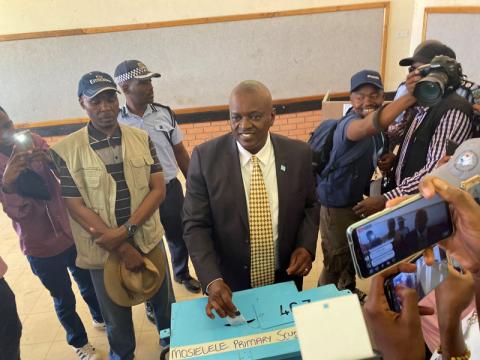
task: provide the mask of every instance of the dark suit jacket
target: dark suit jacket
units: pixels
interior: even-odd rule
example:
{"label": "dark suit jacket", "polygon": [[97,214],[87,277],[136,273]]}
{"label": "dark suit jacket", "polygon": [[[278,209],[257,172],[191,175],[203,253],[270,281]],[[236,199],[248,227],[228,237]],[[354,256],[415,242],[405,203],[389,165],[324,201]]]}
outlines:
{"label": "dark suit jacket", "polygon": [[439,241],[443,239],[441,235],[442,231],[442,227],[446,228],[441,224],[430,227],[427,227],[426,236],[423,240],[419,238],[416,229],[413,230],[408,233],[405,238],[406,248],[410,254],[425,248],[433,244],[433,241]]}
{"label": "dark suit jacket", "polygon": [[[250,288],[250,257],[248,212],[240,165],[237,145],[232,135],[228,134],[202,144],[194,149],[188,172],[186,194],[183,211],[184,237],[197,274],[204,290],[211,281],[222,277],[234,292]],[[298,247],[304,247],[315,257],[318,232],[319,210],[317,203],[311,161],[311,151],[307,144],[278,135],[270,134],[275,156],[279,204],[277,250],[278,248],[280,270],[284,272],[288,266],[292,252]]]}

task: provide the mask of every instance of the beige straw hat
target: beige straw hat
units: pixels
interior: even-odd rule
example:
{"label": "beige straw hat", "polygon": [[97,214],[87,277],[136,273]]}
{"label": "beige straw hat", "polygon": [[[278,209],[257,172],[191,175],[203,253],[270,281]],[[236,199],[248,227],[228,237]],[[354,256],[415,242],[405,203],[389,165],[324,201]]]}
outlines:
{"label": "beige straw hat", "polygon": [[128,307],[136,305],[146,301],[153,297],[160,288],[164,280],[166,263],[163,251],[157,246],[149,253],[143,256],[145,263],[145,269],[140,272],[133,272],[128,270],[116,254],[111,253],[107,259],[104,269],[104,282],[106,291],[112,301],[118,305]]}

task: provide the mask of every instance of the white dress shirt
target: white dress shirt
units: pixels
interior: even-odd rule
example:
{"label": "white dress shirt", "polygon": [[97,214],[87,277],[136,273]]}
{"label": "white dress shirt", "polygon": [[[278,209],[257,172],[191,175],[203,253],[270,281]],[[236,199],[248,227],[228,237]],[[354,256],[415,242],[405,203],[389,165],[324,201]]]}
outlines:
{"label": "white dress shirt", "polygon": [[[258,158],[269,200],[272,223],[273,239],[276,251],[276,267],[278,270],[278,248],[277,244],[278,236],[278,214],[279,208],[278,191],[274,151],[272,143],[269,135],[265,144],[259,152],[254,155]],[[243,148],[240,143],[237,142],[237,146],[239,151],[239,156],[241,171],[244,187],[247,205],[249,208],[249,197],[250,181],[253,163],[251,159],[252,154]]]}
{"label": "white dress shirt", "polygon": [[[269,135],[265,144],[259,152],[255,154],[259,161],[259,165],[261,169],[269,200],[271,214],[273,239],[275,247],[276,258],[275,259],[275,268],[279,269],[278,258],[278,248],[277,244],[278,236],[278,212],[279,208],[278,191],[274,150]],[[237,142],[239,153],[240,166],[245,193],[247,209],[249,205],[249,198],[250,180],[252,169],[251,153],[246,150]],[[212,283],[223,278],[218,278],[210,282],[206,288],[206,292],[208,295],[208,289]]]}

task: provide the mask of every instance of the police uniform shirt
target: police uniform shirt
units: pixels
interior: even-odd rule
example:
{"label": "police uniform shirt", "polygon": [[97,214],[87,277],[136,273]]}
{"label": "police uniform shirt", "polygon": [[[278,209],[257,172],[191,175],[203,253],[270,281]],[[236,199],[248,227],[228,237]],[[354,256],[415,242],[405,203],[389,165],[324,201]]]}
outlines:
{"label": "police uniform shirt", "polygon": [[149,104],[145,112],[142,117],[136,115],[130,112],[126,104],[122,107],[119,113],[118,118],[119,123],[145,130],[149,134],[150,138],[154,145],[157,153],[158,158],[163,169],[165,184],[177,177],[178,171],[178,166],[172,146],[179,144],[183,139],[183,134],[167,108],[158,104]]}

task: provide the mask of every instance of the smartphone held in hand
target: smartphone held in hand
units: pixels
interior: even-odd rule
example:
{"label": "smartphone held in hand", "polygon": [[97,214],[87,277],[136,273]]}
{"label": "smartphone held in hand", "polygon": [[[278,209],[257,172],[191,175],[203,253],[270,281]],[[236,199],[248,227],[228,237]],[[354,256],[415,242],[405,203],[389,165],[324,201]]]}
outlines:
{"label": "smartphone held in hand", "polygon": [[385,294],[391,310],[398,312],[401,310],[401,301],[397,295],[395,289],[398,286],[408,287],[417,291],[419,301],[422,299],[448,277],[449,273],[448,264],[449,263],[446,252],[438,246],[433,247],[434,262],[431,265],[427,265],[423,256],[415,257],[411,262],[415,264],[417,268],[415,272],[410,273],[402,272],[391,276],[385,280],[384,285]]}
{"label": "smartphone held in hand", "polygon": [[22,151],[26,151],[30,150],[34,148],[34,144],[31,132],[28,130],[23,130],[25,131],[16,132],[13,136],[14,142],[17,149],[17,150]]}
{"label": "smartphone held in hand", "polygon": [[453,228],[451,216],[448,206],[438,195],[430,199],[425,199],[420,194],[403,202],[392,208],[379,212],[350,226],[347,230],[347,235],[351,254],[357,274],[360,278],[368,278],[408,258],[450,236],[453,232]]}

